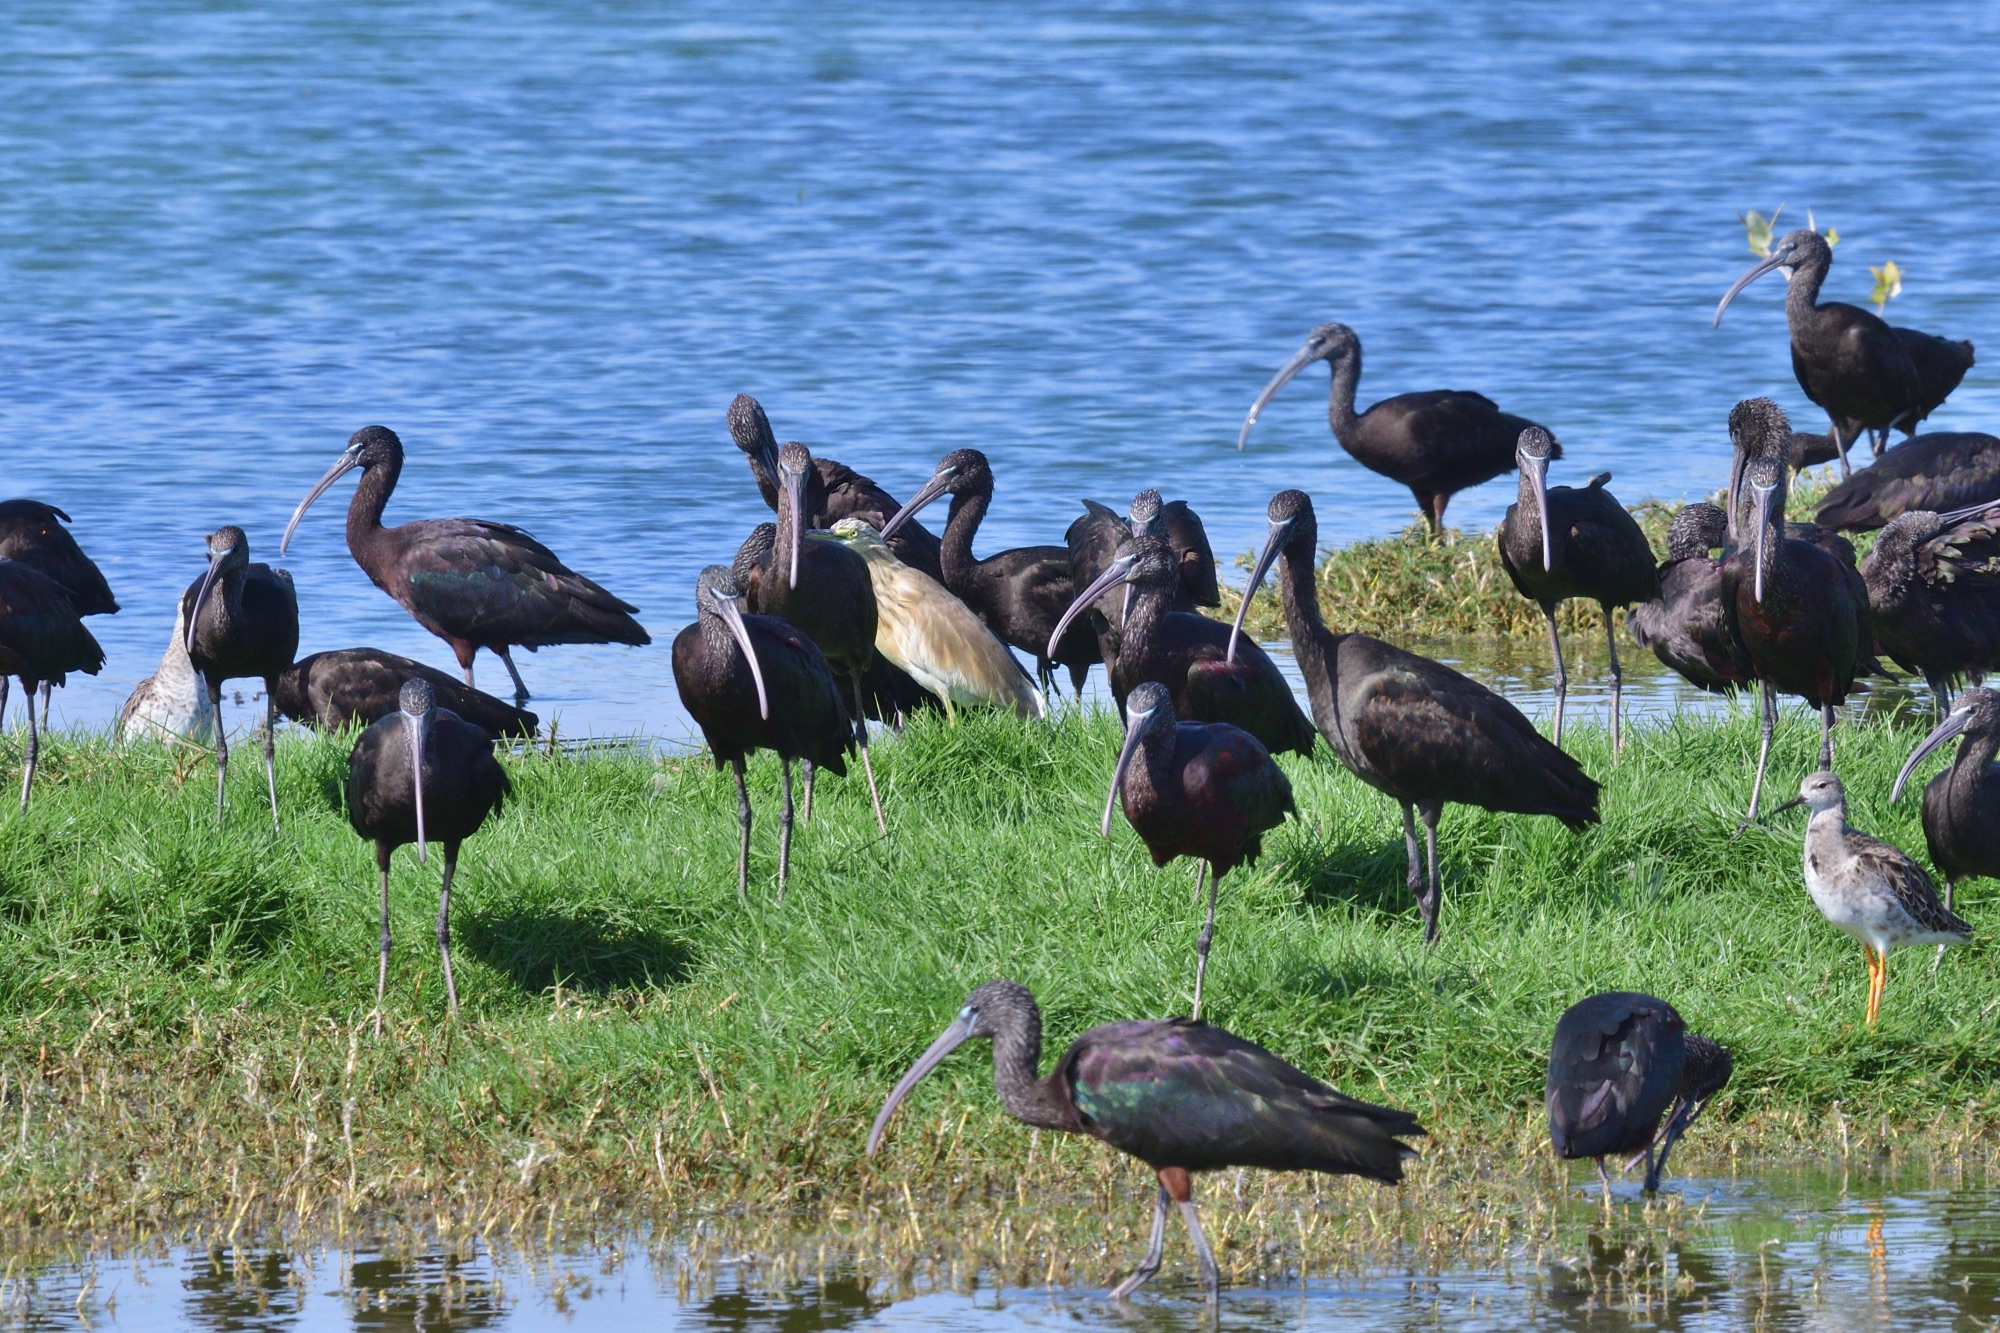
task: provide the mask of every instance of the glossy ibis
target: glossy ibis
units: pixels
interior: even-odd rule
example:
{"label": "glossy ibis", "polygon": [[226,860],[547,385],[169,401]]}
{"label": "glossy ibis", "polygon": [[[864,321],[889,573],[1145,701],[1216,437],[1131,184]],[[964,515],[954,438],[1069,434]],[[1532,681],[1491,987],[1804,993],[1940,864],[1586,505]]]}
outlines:
{"label": "glossy ibis", "polygon": [[1547,487],[1547,471],[1555,442],[1538,426],[1523,431],[1518,444],[1519,498],[1508,509],[1496,535],[1501,563],[1519,592],[1544,610],[1556,680],[1555,744],[1561,745],[1567,681],[1555,611],[1563,601],[1580,597],[1597,602],[1603,615],[1610,658],[1613,752],[1622,748],[1620,713],[1622,674],[1616,650],[1614,608],[1650,601],[1660,592],[1651,546],[1630,513],[1604,487],[1611,474],[1599,474],[1585,488]]}
{"label": "glossy ibis", "polygon": [[[1773,245],[1770,254],[1740,277],[1717,303],[1714,324],[1741,289],[1778,267],[1787,270],[1786,310],[1795,376],[1808,397],[1829,415],[1844,473],[1848,467],[1846,450],[1864,428],[1886,439],[1889,429],[1900,426],[1910,431],[1949,394],[1971,363],[1971,344],[1955,345],[1908,330],[1897,330],[1872,312],[1840,302],[1817,302],[1832,261],[1832,249],[1824,238],[1808,228],[1790,232]],[[1963,359],[1954,377],[1948,364],[1955,358]]]}
{"label": "glossy ibis", "polygon": [[[64,525],[72,521],[64,511],[40,501],[22,498],[0,501],[0,560],[13,560],[35,569],[62,587],[78,617],[114,614],[120,609],[101,571],[83,552]],[[46,730],[50,703],[51,681],[41,682],[41,725]],[[4,724],[9,684],[8,676],[0,673],[0,724]]]}
{"label": "glossy ibis", "polygon": [[[1085,514],[1075,519],[1065,533],[1075,587],[1086,587],[1103,575],[1115,558],[1129,550],[1134,537],[1165,537],[1179,564],[1179,584],[1169,601],[1168,610],[1194,612],[1198,606],[1220,606],[1220,592],[1214,557],[1201,520],[1185,501],[1164,502],[1158,490],[1146,489],[1136,495],[1125,519],[1103,504],[1085,499]],[[1105,596],[1096,608],[1092,623],[1108,673],[1117,656],[1118,636],[1133,592],[1128,584],[1122,597]]]}
{"label": "glossy ibis", "polygon": [[448,673],[372,646],[312,653],[293,664],[279,678],[273,693],[279,712],[298,723],[319,730],[338,731],[359,720],[364,726],[394,712],[400,705],[402,687],[409,679],[422,678],[430,684],[437,706],[499,738],[511,736],[532,740],[538,732],[538,716],[458,681]]}
{"label": "glossy ibis", "polygon": [[1922,819],[1930,859],[1945,880],[1944,908],[1953,909],[1957,882],[1973,877],[2000,878],[2000,770],[1994,763],[2000,752],[2000,693],[1976,687],[1961,694],[1938,725],[1920,743],[1901,767],[1890,794],[1893,804],[1917,764],[1955,737],[1963,737],[1952,763],[1923,788]]}
{"label": "glossy ibis", "polygon": [[954,705],[995,708],[1012,712],[1029,721],[1046,716],[1045,701],[1016,658],[976,614],[935,579],[902,563],[865,519],[848,517],[834,523],[832,535],[866,561],[877,606],[876,651],[941,701],[949,715]]}
{"label": "glossy ibis", "polygon": [[14,560],[0,560],[0,675],[20,678],[27,704],[28,733],[19,808],[27,810],[39,753],[39,733],[33,703],[35,688],[45,681],[61,685],[72,670],[94,675],[102,669],[104,652],[80,619],[66,589],[37,570]]}
{"label": "glossy ibis", "polygon": [[[842,518],[853,517],[864,519],[880,532],[902,506],[875,482],[836,461],[815,455],[805,485],[805,517],[808,528],[829,529]],[[775,512],[779,504],[778,443],[762,406],[748,394],[738,394],[728,409],[728,424],[734,444],[745,454],[763,502]],[[918,523],[906,522],[885,538],[900,561],[943,583],[939,538]]]}
{"label": "glossy ibis", "polygon": [[1868,596],[1872,631],[1879,649],[1905,669],[1922,675],[1931,689],[1940,716],[1949,709],[1953,688],[1966,677],[1979,682],[1988,670],[2000,665],[2000,502],[1942,515],[1921,511],[1900,515],[1882,529],[1861,570]]}
{"label": "glossy ibis", "polygon": [[186,608],[177,602],[173,634],[154,674],[138,682],[121,707],[115,731],[122,744],[142,740],[183,740],[206,746],[210,740],[216,717],[205,687],[187,655]]}
{"label": "glossy ibis", "polygon": [[1291,752],[1311,757],[1315,732],[1279,668],[1263,650],[1215,619],[1167,609],[1178,583],[1178,565],[1165,539],[1141,537],[1094,582],[1082,590],[1058,624],[1057,636],[1109,591],[1127,582],[1136,591],[1120,632],[1117,656],[1110,673],[1113,693],[1122,711],[1129,696],[1142,682],[1155,681],[1168,687],[1177,716],[1190,721],[1231,724],[1248,732],[1273,753]]}
{"label": "glossy ibis", "polygon": [[217,819],[223,816],[228,747],[220,706],[224,682],[232,678],[253,677],[263,680],[266,702],[264,758],[274,828],[280,828],[275,782],[276,682],[294,660],[299,636],[298,602],[289,572],[250,562],[247,535],[233,524],[217,530],[206,538],[209,568],[185,590],[181,602],[189,661],[204,681],[214,719],[217,767]]}
{"label": "glossy ibis", "polygon": [[680,699],[701,730],[718,768],[727,764],[734,772],[739,801],[739,896],[747,900],[747,875],[752,813],[746,782],[746,757],[755,750],[770,749],[780,756],[783,800],[780,818],[779,902],[788,878],[793,815],[791,763],[796,758],[846,774],[845,757],[855,746],[839,682],[821,651],[805,633],[777,617],[741,614],[742,595],[730,570],[712,565],[699,575],[696,594],[697,620],[677,634],[673,647],[673,668]]}
{"label": "glossy ibis", "polygon": [[1643,993],[1607,992],[1588,997],[1567,1008],[1556,1026],[1547,1066],[1545,1100],[1552,1144],[1558,1156],[1567,1160],[1594,1159],[1608,1205],[1611,1185],[1603,1163],[1607,1155],[1643,1154],[1646,1164],[1644,1192],[1656,1193],[1672,1146],[1730,1078],[1734,1063],[1728,1051],[1710,1039],[1686,1031],[1684,1020],[1668,1002]]}
{"label": "glossy ibis", "polygon": [[951,1024],[895,1084],[871,1128],[867,1152],[875,1155],[892,1114],[917,1083],[959,1046],[977,1037],[993,1040],[995,1091],[1010,1117],[1035,1128],[1094,1137],[1153,1168],[1159,1181],[1148,1253],[1137,1269],[1110,1293],[1121,1300],[1152,1277],[1160,1267],[1168,1202],[1176,1203],[1195,1249],[1205,1292],[1213,1300],[1220,1286],[1219,1270],[1202,1231],[1191,1191],[1193,1173],[1237,1167],[1359,1175],[1393,1185],[1401,1180],[1403,1161],[1417,1154],[1399,1139],[1425,1133],[1413,1114],[1351,1099],[1260,1046],[1193,1018],[1108,1023],[1088,1030],[1069,1046],[1046,1077],[1039,1076],[1043,1021],[1031,992],[1014,981],[996,980],[974,989]]}
{"label": "glossy ibis", "polygon": [[443,844],[444,862],[436,930],[450,1013],[456,1018],[458,1008],[449,943],[450,899],[460,844],[480,829],[489,815],[498,813],[512,785],[493,752],[493,738],[488,731],[438,706],[429,680],[415,676],[400,688],[398,710],[373,722],[357,739],[349,758],[346,800],[350,824],[362,838],[373,840],[380,879],[381,923],[374,1033],[379,1037],[391,941],[388,888],[391,857],[397,847],[415,842],[420,862],[426,862],[429,839]]}
{"label": "glossy ibis", "polygon": [[932,477],[889,521],[882,533],[889,537],[940,495],[950,494],[951,501],[941,547],[944,585],[977,613],[1001,640],[1035,657],[1038,679],[1045,691],[1053,688],[1053,663],[1067,666],[1075,689],[1080,693],[1090,666],[1101,660],[1100,648],[1087,624],[1056,638],[1051,633],[1073,600],[1074,584],[1068,547],[1040,545],[1009,549],[980,560],[973,553],[973,542],[993,498],[994,478],[986,456],[976,449],[959,449],[941,459]]}
{"label": "glossy ibis", "polygon": [[1156,681],[1139,684],[1126,699],[1126,736],[1111,779],[1100,834],[1109,837],[1113,802],[1121,801],[1128,822],[1139,835],[1157,867],[1185,855],[1197,862],[1196,901],[1206,874],[1209,890],[1206,920],[1199,935],[1192,1013],[1198,1020],[1221,876],[1236,866],[1253,863],[1262,850],[1262,835],[1296,812],[1290,783],[1263,745],[1249,733],[1228,724],[1178,723],[1168,690]]}
{"label": "glossy ibis", "polygon": [[[1308,688],[1314,719],[1336,756],[1357,778],[1397,800],[1402,807],[1408,867],[1407,884],[1422,913],[1426,943],[1437,941],[1440,884],[1436,850],[1438,822],[1445,803],[1473,804],[1489,811],[1552,816],[1574,830],[1598,821],[1599,786],[1574,759],[1544,737],[1514,705],[1455,670],[1365,634],[1329,632],[1321,617],[1313,578],[1318,532],[1312,502],[1303,491],[1287,490],[1274,497],[1268,508],[1269,534],[1246,587],[1236,624],[1275,561],[1292,650]],[[1420,861],[1414,815],[1421,813],[1425,827],[1425,855]]]}
{"label": "glossy ibis", "polygon": [[1721,589],[1722,560],[1711,553],[1727,546],[1726,516],[1721,508],[1703,501],[1683,506],[1668,527],[1668,559],[1657,569],[1660,591],[1657,599],[1631,608],[1627,626],[1639,646],[1651,649],[1661,662],[1702,690],[1730,694],[1753,682],[1751,662],[1727,624]]}
{"label": "glossy ibis", "polygon": [[1816,512],[1817,522],[1837,529],[1859,531],[1879,529],[1900,514],[1919,511],[1947,512],[2000,499],[2000,436],[1970,433],[1926,433],[1891,448],[1877,462],[1856,471],[1821,500]]}
{"label": "glossy ibis", "polygon": [[[1440,390],[1405,393],[1378,402],[1357,416],[1355,394],[1362,367],[1362,344],[1352,329],[1338,322],[1316,327],[1292,358],[1273,376],[1252,405],[1239,434],[1239,452],[1265,406],[1283,386],[1314,361],[1327,361],[1332,371],[1328,416],[1332,432],[1342,447],[1363,466],[1409,488],[1434,534],[1441,533],[1445,508],[1453,494],[1503,474],[1515,467],[1517,442],[1522,432],[1537,423],[1501,411],[1493,401],[1471,390]],[[1552,442],[1552,457],[1561,458],[1561,447]]]}
{"label": "glossy ibis", "polygon": [[1821,770],[1804,778],[1798,795],[1772,812],[1805,804],[1811,811],[1802,851],[1805,885],[1814,903],[1826,920],[1861,944],[1870,977],[1865,1021],[1872,1026],[1878,1017],[1890,950],[1907,946],[1960,944],[1969,941],[1972,928],[1941,902],[1929,877],[1903,850],[1847,826],[1843,786],[1833,773]]}
{"label": "glossy ibis", "polygon": [[451,645],[468,686],[473,684],[473,658],[482,646],[501,658],[514,684],[517,706],[530,696],[510,656],[513,645],[535,651],[544,645],[618,643],[641,647],[652,640],[631,614],[638,609],[565,566],[549,549],[519,527],[473,519],[420,520],[385,529],[381,518],[403,468],[404,452],[399,436],[384,426],[368,426],[354,433],[339,458],[297,506],[281,542],[281,554],[307,509],[350,469],[364,470],[347,510],[346,536],[350,553],[370,579],[425,628]]}
{"label": "glossy ibis", "polygon": [[[1783,525],[1787,473],[1777,457],[1757,456],[1747,473],[1751,531],[1725,561],[1721,576],[1725,623],[1749,660],[1759,683],[1762,721],[1759,760],[1747,818],[1755,820],[1776,717],[1776,693],[1799,695],[1821,711],[1820,767],[1831,765],[1834,710],[1852,690],[1871,643],[1866,589],[1852,569],[1822,547],[1787,535]],[[1787,440],[1791,431],[1782,411],[1768,400],[1754,400],[1765,435]]]}

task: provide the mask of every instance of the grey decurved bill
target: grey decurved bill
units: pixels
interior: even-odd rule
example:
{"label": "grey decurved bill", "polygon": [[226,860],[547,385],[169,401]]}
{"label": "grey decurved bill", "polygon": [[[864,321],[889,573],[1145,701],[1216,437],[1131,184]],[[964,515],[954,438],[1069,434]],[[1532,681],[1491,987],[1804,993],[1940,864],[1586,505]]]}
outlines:
{"label": "grey decurved bill", "polygon": [[322,477],[299,503],[286,528],[280,543],[280,555],[284,554],[291,538],[305,513],[318,498],[346,473],[360,464],[359,450],[350,448],[344,451],[336,462]]}
{"label": "grey decurved bill", "polygon": [[1238,612],[1234,620],[1224,662],[1231,664],[1248,608],[1280,551],[1292,526],[1292,519],[1271,522],[1264,546],[1246,584]]}
{"label": "grey decurved bill", "polygon": [[1137,562],[1137,554],[1127,553],[1114,560],[1092,584],[1076,597],[1060,619],[1051,635],[1045,655],[1051,659],[1055,657],[1057,646],[1071,623],[1101,596],[1112,588],[1129,580],[1132,568]]}
{"label": "grey decurved bill", "polygon": [[1123,781],[1142,742],[1145,725],[1151,715],[1152,709],[1135,711],[1128,717],[1126,733],[1111,780],[1101,822],[1100,837],[1109,837],[1113,810],[1121,790]]}
{"label": "grey decurved bill", "polygon": [[1258,395],[1248,412],[1239,433],[1238,450],[1243,451],[1249,433],[1266,405],[1285,385],[1308,365],[1321,358],[1319,344],[1309,340],[1279,369]]}
{"label": "grey decurved bill", "polygon": [[879,536],[886,541],[925,507],[948,490],[956,475],[955,467],[940,470],[907,502],[888,519],[879,532]]}
{"label": "grey decurved bill", "polygon": [[427,840],[423,772],[423,761],[430,721],[430,713],[413,714],[406,711],[402,715],[409,738],[412,757],[414,801],[418,856],[421,863],[427,863]]}
{"label": "grey decurved bill", "polygon": [[1970,719],[1971,709],[1954,709],[1923,739],[1902,765],[1892,786],[1891,803],[1895,802],[1909,777],[1917,765],[1935,751],[1963,732]]}
{"label": "grey decurved bill", "polygon": [[738,597],[714,591],[711,596],[720,617],[735,639],[748,664],[756,688],[761,719],[768,720],[770,716],[766,688],[758,656],[737,604]]}
{"label": "grey decurved bill", "polygon": [[866,1146],[866,1154],[872,1156],[877,1152],[887,1125],[900,1103],[917,1084],[948,1055],[970,1038],[972,1023],[964,1012],[931,1044],[906,1072],[892,1090],[874,1121]]}
{"label": "grey decurved bill", "polygon": [[190,653],[194,646],[197,626],[202,608],[219,575],[222,563],[228,552],[211,554],[208,568],[204,575],[192,608],[187,618],[183,648]]}
{"label": "grey decurved bill", "polygon": [[1782,248],[1773,251],[1772,255],[1764,259],[1743,274],[1724,294],[1715,310],[1711,327],[1717,327],[1722,313],[1740,291],[1765,274],[1784,265],[1791,252]]}

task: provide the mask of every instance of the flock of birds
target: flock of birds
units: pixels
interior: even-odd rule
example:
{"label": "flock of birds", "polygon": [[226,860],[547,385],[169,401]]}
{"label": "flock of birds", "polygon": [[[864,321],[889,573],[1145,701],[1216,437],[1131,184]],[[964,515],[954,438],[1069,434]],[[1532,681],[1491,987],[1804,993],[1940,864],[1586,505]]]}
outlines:
{"label": "flock of birds", "polygon": [[[673,641],[675,683],[716,764],[733,770],[739,802],[738,893],[748,897],[752,812],[745,776],[753,752],[774,751],[781,769],[777,897],[789,876],[795,760],[809,823],[816,775],[861,760],[878,826],[888,829],[867,750],[870,720],[899,726],[915,709],[985,707],[1041,718],[1061,666],[1076,689],[1101,664],[1125,722],[1100,831],[1118,804],[1158,865],[1187,857],[1208,903],[1197,942],[1191,1017],[1094,1027],[1040,1075],[1041,1019],[1031,994],[1009,980],[982,985],[887,1098],[867,1143],[872,1154],[909,1089],[965,1040],[992,1039],[996,1089],[1007,1112],[1030,1125],[1095,1136],[1152,1166],[1160,1182],[1148,1256],[1115,1293],[1124,1296],[1159,1269],[1168,1203],[1181,1211],[1211,1294],[1219,1278],[1191,1199],[1191,1173],[1231,1166],[1347,1173],[1395,1183],[1422,1127],[1410,1113],[1356,1101],[1199,1016],[1220,884],[1295,807],[1277,752],[1311,757],[1321,739],[1350,773],[1399,803],[1425,942],[1439,937],[1438,826],[1447,803],[1557,819],[1575,831],[1597,821],[1600,786],[1561,746],[1566,685],[1555,610],[1574,597],[1600,603],[1612,652],[1612,740],[1621,745],[1614,608],[1626,607],[1633,639],[1703,690],[1759,690],[1764,726],[1746,824],[1757,817],[1779,693],[1821,709],[1821,763],[1789,804],[1810,806],[1803,877],[1822,914],[1862,944],[1870,972],[1866,1021],[1876,1021],[1890,950],[1969,938],[1950,901],[1961,879],[2000,873],[2000,694],[1950,689],[2000,663],[2000,438],[1914,432],[1971,366],[1971,346],[1888,325],[1864,309],[1816,300],[1832,257],[1823,238],[1800,230],[1733,286],[1716,312],[1765,271],[1784,267],[1795,372],[1831,423],[1825,439],[1796,432],[1773,401],[1746,399],[1729,416],[1734,460],[1720,504],[1689,504],[1674,518],[1664,564],[1600,475],[1581,488],[1547,484],[1562,448],[1550,431],[1465,390],[1401,394],[1356,413],[1361,341],[1341,323],[1318,327],[1252,403],[1238,448],[1271,398],[1312,362],[1329,363],[1331,432],[1360,463],[1408,487],[1434,530],[1454,493],[1517,468],[1519,495],[1498,530],[1499,557],[1520,593],[1545,612],[1558,687],[1550,737],[1497,693],[1438,661],[1324,623],[1314,577],[1320,537],[1310,496],[1281,491],[1233,625],[1200,613],[1221,603],[1215,561],[1198,515],[1147,490],[1122,513],[1090,501],[1060,543],[973,554],[996,485],[989,459],[973,448],[948,453],[906,504],[851,469],[776,438],[762,406],[743,394],[728,407],[727,426],[774,518],[696,579],[695,618]],[[228,749],[220,702],[228,679],[263,682],[266,791],[278,826],[273,738],[279,713],[319,729],[359,724],[345,795],[351,826],[375,847],[382,897],[376,1031],[391,948],[387,893],[394,850],[443,844],[437,936],[451,1009],[450,891],[459,849],[509,794],[495,740],[537,733],[513,648],[651,641],[630,606],[515,526],[464,518],[383,525],[405,452],[390,429],[360,430],[297,507],[279,550],[317,499],[358,468],[345,526],[350,553],[370,579],[452,649],[463,678],[369,647],[297,656],[300,622],[290,573],[252,561],[244,530],[228,525],[207,536],[207,567],[188,585],[161,669],[127,701],[120,734],[212,737],[223,818]],[[1552,1142],[1563,1158],[1643,1158],[1651,1192],[1674,1143],[1730,1075],[1728,1051],[1691,1032],[1666,1000],[1618,991],[1579,1001],[1556,1024],[1545,1087]],[[49,687],[105,661],[83,620],[119,607],[50,504],[0,502],[0,721],[11,676],[28,695],[21,810],[28,808]],[[1957,760],[1924,789],[1923,824],[1945,897],[1912,857],[1849,827],[1833,759],[1834,712],[1882,655],[1927,679],[1943,716],[1897,775],[1892,801],[1920,762],[1957,737]],[[1808,525],[1786,521],[1788,470],[1845,453],[1866,429],[1880,457],[1842,482]],[[1308,706],[1241,626],[1251,598],[1273,572]],[[513,703],[474,688],[473,661],[483,647],[508,669]],[[1840,531],[1882,530],[1863,563]],[[941,535],[918,516],[949,496]]]}

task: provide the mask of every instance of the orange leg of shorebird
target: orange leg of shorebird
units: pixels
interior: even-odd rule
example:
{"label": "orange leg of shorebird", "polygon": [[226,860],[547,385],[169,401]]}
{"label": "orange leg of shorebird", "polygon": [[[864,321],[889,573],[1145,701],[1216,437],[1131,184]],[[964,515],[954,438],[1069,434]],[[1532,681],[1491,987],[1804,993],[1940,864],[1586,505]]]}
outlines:
{"label": "orange leg of shorebird", "polygon": [[1871,946],[1864,943],[1863,947],[1870,977],[1866,1013],[1866,1023],[1871,1026],[1877,1021],[1883,989],[1886,979],[1886,957],[1875,952]]}

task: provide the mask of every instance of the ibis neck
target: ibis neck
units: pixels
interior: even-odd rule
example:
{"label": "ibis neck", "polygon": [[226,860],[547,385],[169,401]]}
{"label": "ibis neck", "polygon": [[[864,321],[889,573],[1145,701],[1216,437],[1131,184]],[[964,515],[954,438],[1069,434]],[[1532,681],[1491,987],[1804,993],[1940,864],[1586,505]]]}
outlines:
{"label": "ibis neck", "polygon": [[1038,1076],[1041,1047],[1040,1019],[1022,1015],[1009,1015],[1010,1021],[995,1036],[993,1047],[995,1088],[1004,1109],[1014,1118],[1033,1127],[1057,1130],[1071,1129],[1073,1119],[1067,1098],[1053,1076],[1046,1080]]}
{"label": "ibis neck", "polygon": [[982,487],[952,494],[947,521],[940,543],[940,564],[948,585],[960,583],[970,575],[977,561],[973,553],[973,541],[992,500],[991,489]]}
{"label": "ibis neck", "polygon": [[1984,782],[2000,750],[2000,730],[1969,730],[1964,734],[1953,762],[1948,772],[1948,781],[1956,787],[1961,783],[1970,788]]}
{"label": "ibis neck", "polygon": [[1818,297],[1830,266],[1830,257],[1816,256],[1803,264],[1794,267],[1787,286],[1786,306],[1788,322],[1795,329],[1810,321],[1817,308]]}
{"label": "ibis neck", "polygon": [[401,458],[392,458],[384,462],[370,465],[364,469],[349,504],[346,522],[346,536],[350,549],[358,556],[384,530],[383,519],[387,503],[397,484],[401,468]]}
{"label": "ibis neck", "polygon": [[1355,404],[1361,370],[1361,351],[1358,344],[1332,362],[1328,415],[1330,427],[1337,440],[1345,446],[1350,445],[1358,424]]}

